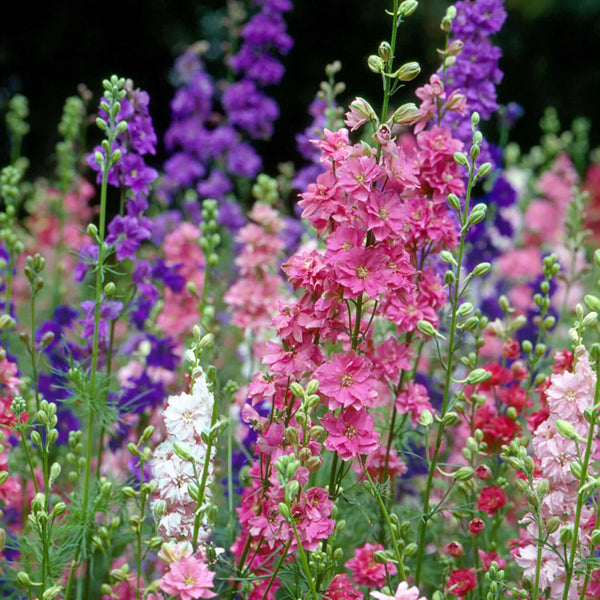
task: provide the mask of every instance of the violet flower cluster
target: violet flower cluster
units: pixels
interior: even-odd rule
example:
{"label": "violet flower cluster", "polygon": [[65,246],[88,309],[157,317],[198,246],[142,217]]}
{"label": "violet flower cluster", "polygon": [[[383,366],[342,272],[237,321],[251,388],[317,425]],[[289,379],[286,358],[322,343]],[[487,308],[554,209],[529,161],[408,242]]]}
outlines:
{"label": "violet flower cluster", "polygon": [[[447,93],[458,90],[467,97],[468,112],[461,118],[454,113],[446,115],[442,122],[451,127],[456,138],[468,144],[471,135],[470,114],[477,111],[483,121],[487,121],[498,108],[496,92],[496,86],[501,82],[503,74],[498,65],[502,52],[500,48],[493,45],[489,38],[501,29],[507,16],[504,7],[504,0],[463,0],[455,4],[457,12],[452,24],[451,39],[461,41],[464,45],[454,64],[447,68],[445,86]],[[492,162],[487,144],[482,144],[482,161]]]}
{"label": "violet flower cluster", "polygon": [[254,0],[253,4],[259,8],[241,30],[241,44],[238,52],[229,59],[229,65],[239,79],[231,83],[217,82],[208,74],[195,46],[188,49],[176,62],[175,71],[179,87],[171,103],[172,123],[165,136],[166,148],[173,153],[164,166],[165,172],[158,195],[167,203],[179,192],[193,186],[200,197],[224,200],[226,195],[234,189],[233,179],[237,177],[252,179],[260,172],[263,162],[249,141],[269,138],[273,132],[273,124],[280,114],[276,102],[265,94],[263,87],[278,84],[283,76],[284,69],[276,54],[285,54],[291,49],[292,41],[286,32],[286,26],[282,14],[292,8],[289,0]]}

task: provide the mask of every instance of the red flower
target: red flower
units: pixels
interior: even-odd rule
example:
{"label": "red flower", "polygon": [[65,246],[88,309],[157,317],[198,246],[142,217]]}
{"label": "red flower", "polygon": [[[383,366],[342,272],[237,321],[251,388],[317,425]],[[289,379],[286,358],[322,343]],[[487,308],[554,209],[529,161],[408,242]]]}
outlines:
{"label": "red flower", "polygon": [[483,520],[476,518],[470,521],[468,527],[471,534],[476,535],[480,533],[484,529],[485,525],[483,521]]}
{"label": "red flower", "polygon": [[477,506],[478,510],[485,512],[490,516],[495,515],[497,511],[503,507],[506,503],[506,495],[503,489],[497,486],[491,486],[482,489],[481,493],[478,499]]}
{"label": "red flower", "polygon": [[460,598],[465,597],[467,593],[475,589],[477,582],[477,578],[474,569],[454,569],[451,573],[448,579],[447,584],[446,591]]}

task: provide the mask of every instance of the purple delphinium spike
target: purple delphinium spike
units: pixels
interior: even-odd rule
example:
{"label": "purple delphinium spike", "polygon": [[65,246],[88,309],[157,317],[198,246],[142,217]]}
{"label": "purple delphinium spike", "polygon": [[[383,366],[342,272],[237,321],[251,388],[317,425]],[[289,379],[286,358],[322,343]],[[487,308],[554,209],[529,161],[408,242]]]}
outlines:
{"label": "purple delphinium spike", "polygon": [[[463,0],[455,4],[457,14],[452,25],[450,41],[461,40],[464,45],[454,64],[447,68],[445,82],[445,89],[448,95],[457,89],[467,98],[468,110],[462,117],[453,112],[445,115],[442,123],[451,127],[453,131],[453,136],[470,146],[472,135],[470,115],[476,111],[485,122],[498,108],[496,93],[496,86],[501,82],[503,74],[498,65],[502,52],[500,48],[492,44],[489,37],[500,30],[506,18],[506,12],[504,8],[504,0]],[[481,149],[480,162],[493,162],[485,139]]]}
{"label": "purple delphinium spike", "polygon": [[165,135],[165,145],[173,154],[166,162],[158,193],[162,201],[169,203],[180,191],[194,187],[200,198],[213,198],[223,201],[234,188],[233,177],[254,179],[263,167],[261,159],[249,141],[270,138],[273,132],[273,124],[279,115],[278,104],[264,93],[263,88],[280,82],[285,70],[278,57],[287,53],[293,44],[287,32],[283,13],[292,9],[289,0],[264,0],[251,3],[258,9],[240,30],[239,51],[229,58],[228,64],[238,79],[230,83],[213,81],[207,72],[195,45],[191,47],[175,63],[175,73],[179,86],[171,103],[172,122]]}

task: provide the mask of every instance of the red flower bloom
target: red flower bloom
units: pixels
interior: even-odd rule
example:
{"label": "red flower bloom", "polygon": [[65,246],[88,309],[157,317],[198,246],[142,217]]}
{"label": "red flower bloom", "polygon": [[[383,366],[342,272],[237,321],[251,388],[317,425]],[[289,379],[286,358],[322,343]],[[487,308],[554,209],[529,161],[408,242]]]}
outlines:
{"label": "red flower bloom", "polygon": [[497,486],[491,486],[482,489],[481,493],[478,499],[477,506],[478,510],[485,512],[490,516],[495,515],[497,511],[503,507],[506,503],[506,495],[503,489]]}
{"label": "red flower bloom", "polygon": [[450,573],[445,590],[446,591],[460,598],[465,597],[467,593],[473,590],[477,584],[477,578],[474,569],[455,569]]}

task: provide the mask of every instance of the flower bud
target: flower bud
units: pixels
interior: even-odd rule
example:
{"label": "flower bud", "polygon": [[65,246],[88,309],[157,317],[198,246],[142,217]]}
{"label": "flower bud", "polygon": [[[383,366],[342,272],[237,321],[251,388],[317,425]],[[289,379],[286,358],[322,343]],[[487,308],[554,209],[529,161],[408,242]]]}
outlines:
{"label": "flower bud", "polygon": [[371,71],[375,73],[382,73],[384,69],[384,62],[379,56],[375,55],[370,55],[367,60],[368,66]]}
{"label": "flower bud", "polygon": [[397,108],[392,115],[391,119],[393,123],[398,124],[411,124],[421,116],[421,114],[417,107],[414,103],[405,103]]}
{"label": "flower bud", "polygon": [[413,14],[417,8],[418,4],[417,0],[404,0],[398,8],[398,13],[403,17],[407,17]]}
{"label": "flower bud", "polygon": [[433,325],[429,322],[424,320],[419,320],[417,323],[417,327],[420,332],[427,336],[436,336],[437,332]]}
{"label": "flower bud", "polygon": [[461,152],[455,152],[454,155],[454,159],[457,164],[466,167],[468,166],[468,162],[467,158],[465,154]]}
{"label": "flower bud", "polygon": [[487,262],[484,262],[477,265],[476,266],[473,271],[473,276],[476,277],[482,277],[488,274],[491,269],[491,264]]}
{"label": "flower bud", "polygon": [[384,63],[388,62],[393,58],[392,49],[390,45],[386,40],[380,43],[378,50],[379,57],[381,58]]}
{"label": "flower bud", "polygon": [[556,428],[559,434],[563,437],[570,440],[582,439],[580,435],[576,431],[571,423],[562,419],[558,419],[556,422]]}
{"label": "flower bud", "polygon": [[429,427],[433,422],[433,416],[430,410],[428,409],[424,409],[421,413],[419,417],[418,422],[421,426],[425,427]]}
{"label": "flower bud", "polygon": [[183,442],[175,441],[173,444],[173,448],[177,456],[182,460],[191,462],[195,461],[195,458],[191,451],[191,449],[188,445]]}
{"label": "flower bud", "polygon": [[411,81],[417,77],[421,73],[421,68],[418,62],[413,61],[403,64],[395,73],[396,78],[402,81],[406,82]]}
{"label": "flower bud", "polygon": [[560,522],[560,517],[556,516],[551,516],[546,522],[546,529],[548,533],[553,533],[558,530],[561,520]]}
{"label": "flower bud", "polygon": [[562,544],[568,544],[572,541],[573,537],[573,527],[569,525],[565,525],[560,529],[559,534],[559,538]]}
{"label": "flower bud", "polygon": [[492,377],[492,373],[482,368],[477,368],[472,371],[468,376],[466,382],[467,384],[474,385],[485,382]]}
{"label": "flower bud", "polygon": [[467,481],[471,479],[473,475],[473,468],[469,466],[463,466],[458,469],[453,475],[453,481]]}

